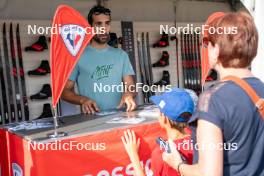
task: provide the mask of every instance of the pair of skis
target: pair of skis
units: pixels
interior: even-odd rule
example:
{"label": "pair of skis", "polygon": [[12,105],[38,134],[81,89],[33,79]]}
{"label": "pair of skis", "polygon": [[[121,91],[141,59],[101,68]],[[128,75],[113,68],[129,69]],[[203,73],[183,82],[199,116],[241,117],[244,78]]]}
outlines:
{"label": "pair of skis", "polygon": [[[17,24],[16,29],[16,49],[15,48],[14,35],[12,23],[10,23],[9,32],[9,39],[8,37],[6,28],[6,24],[4,22],[3,27],[3,57],[1,57],[0,65],[1,71],[0,69],[1,75],[1,89],[0,93],[1,93],[0,97],[1,99],[0,103],[1,115],[1,122],[2,124],[20,121],[21,120],[29,120],[29,114],[27,101],[26,94],[26,88],[23,67],[22,52],[21,48],[20,37],[19,24]],[[18,57],[16,57],[16,50],[17,52]],[[9,40],[9,48],[8,45],[8,38]]]}
{"label": "pair of skis", "polygon": [[[140,36],[140,33],[137,33],[137,44],[138,56],[140,72],[141,77],[141,81],[143,84],[143,86],[146,85],[149,87],[153,85],[153,76],[151,62],[150,48],[149,41],[149,34],[147,31],[146,33],[142,32]],[[150,101],[150,96],[154,95],[154,93],[150,91],[145,92],[143,88],[143,102],[145,103],[149,103]]]}
{"label": "pair of skis", "polygon": [[198,95],[201,91],[201,67],[200,62],[201,64],[200,52],[200,48],[199,35],[197,34],[185,34],[181,33],[181,53],[183,70],[184,86],[186,88],[194,90]]}

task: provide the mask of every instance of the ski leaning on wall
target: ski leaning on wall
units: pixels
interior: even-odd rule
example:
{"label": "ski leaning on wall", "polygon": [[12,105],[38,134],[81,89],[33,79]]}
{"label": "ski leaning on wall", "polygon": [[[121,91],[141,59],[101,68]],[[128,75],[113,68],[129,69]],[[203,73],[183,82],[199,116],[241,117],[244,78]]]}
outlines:
{"label": "ski leaning on wall", "polygon": [[189,51],[188,41],[187,34],[182,34],[183,36],[182,42],[183,48],[183,60],[182,58],[183,69],[185,73],[184,76],[184,81],[185,83],[184,88],[192,89],[191,86],[192,88],[192,84],[191,71],[189,65],[190,58]]}
{"label": "ski leaning on wall", "polygon": [[8,111],[6,111],[7,106],[5,84],[4,73],[3,68],[4,70],[3,66],[2,57],[1,46],[0,49],[0,112],[1,110],[0,115],[0,124],[5,124],[6,120],[7,118],[8,120]]}
{"label": "ski leaning on wall", "polygon": [[[177,81],[177,87],[180,87],[180,79],[179,64],[179,51],[178,47],[179,43],[178,37],[176,32],[175,36],[173,36],[172,35],[171,40],[175,40],[175,44],[176,58],[176,65]],[[178,1],[176,0],[173,2],[174,10],[174,25],[177,29],[177,11]]]}
{"label": "ski leaning on wall", "polygon": [[7,82],[6,87],[8,87],[8,94],[6,94],[7,99],[9,99],[9,101],[11,112],[11,119],[10,117],[8,121],[9,123],[16,120],[15,119],[17,116],[18,118],[18,113],[17,109],[16,100],[15,90],[14,83],[14,79],[12,71],[13,66],[12,63],[11,59],[8,54],[7,36],[6,28],[6,24],[4,22],[3,29],[3,46],[4,52],[3,50],[5,63],[6,73],[6,77],[7,79],[6,84]]}
{"label": "ski leaning on wall", "polygon": [[[149,86],[152,86],[153,84],[153,76],[152,67],[151,60],[150,47],[149,36],[149,32],[147,32],[146,35],[146,51],[147,55],[146,53],[147,60],[148,72],[149,82]],[[152,95],[156,94],[154,92],[150,92],[151,96]]]}
{"label": "ski leaning on wall", "polygon": [[[24,108],[22,109],[22,120],[29,120],[29,110],[27,96],[26,89],[26,85],[24,73],[23,61],[22,52],[20,36],[20,31],[19,24],[17,24],[16,29],[16,43],[17,47],[18,61],[18,72],[20,77],[22,90],[21,94],[22,94],[21,100]],[[24,109],[24,112],[23,110]]]}
{"label": "ski leaning on wall", "polygon": [[[2,120],[2,122],[3,124],[11,122],[12,114],[14,114],[11,110],[11,104],[9,98],[11,93],[12,96],[12,93],[10,89],[11,83],[9,85],[8,71],[7,66],[9,66],[9,63],[8,58],[6,58],[7,51],[5,51],[3,54],[3,56],[1,52],[1,80],[2,86],[1,84],[3,98],[4,108],[4,117]],[[4,23],[3,29],[3,44],[7,42],[4,39],[6,36],[5,25]],[[4,47],[3,45],[4,50],[6,50],[7,44],[6,43]]]}
{"label": "ski leaning on wall", "polygon": [[13,33],[13,27],[11,22],[10,24],[9,37],[10,51],[10,55],[12,62],[12,71],[11,73],[13,77],[14,81],[15,96],[16,100],[17,110],[17,115],[15,118],[16,121],[21,120],[22,118],[22,110],[24,111],[24,106],[22,100],[22,90],[20,74],[19,72],[17,59],[16,58],[15,47]]}
{"label": "ski leaning on wall", "polygon": [[180,37],[181,45],[180,44],[181,50],[182,67],[183,73],[183,78],[184,88],[186,88],[194,90],[197,94],[201,94],[201,63],[200,48],[199,35],[197,34],[185,34],[181,33]]}
{"label": "ski leaning on wall", "polygon": [[[147,37],[149,41],[149,34],[147,33],[146,32],[146,36],[144,32],[142,32],[141,35],[141,40],[142,46],[141,44],[142,49],[143,57],[142,57],[144,69],[145,71],[146,80],[146,84],[149,87],[153,85],[153,82],[152,77],[153,79],[151,63],[150,52],[149,44],[147,44]],[[147,91],[147,103],[151,102],[150,101],[150,96],[154,95],[154,93],[150,91]]]}
{"label": "ski leaning on wall", "polygon": [[[143,55],[142,46],[140,33],[137,33],[137,45],[138,59],[140,74],[141,83],[144,85],[147,85],[146,74],[144,66]],[[143,103],[148,103],[149,99],[148,101],[148,96],[147,92],[146,92],[142,90],[143,99]]]}
{"label": "ski leaning on wall", "polygon": [[[141,82],[144,84],[142,85],[146,85],[149,87],[153,85],[153,77],[151,60],[150,51],[149,39],[149,35],[148,31],[147,33],[141,32],[143,33],[137,33],[137,43],[138,53],[138,57],[140,68],[141,78]],[[150,103],[150,96],[154,95],[154,92],[151,92],[149,88],[148,91],[144,91],[143,93],[144,99],[144,103]]]}
{"label": "ski leaning on wall", "polygon": [[177,85],[175,86],[180,87],[180,78],[179,63],[179,55],[178,57],[179,51],[179,42],[177,34],[176,35],[171,37],[172,42],[173,41],[175,40],[175,48],[176,56],[175,54],[176,62],[176,67]]}
{"label": "ski leaning on wall", "polygon": [[201,48],[200,45],[199,34],[195,33],[194,36],[194,43],[195,59],[195,63],[194,63],[196,70],[197,82],[196,91],[199,95],[200,94],[202,90],[201,79],[201,63],[200,48]]}
{"label": "ski leaning on wall", "polygon": [[189,65],[191,72],[192,84],[191,89],[195,91],[196,93],[197,91],[198,79],[198,75],[195,64],[195,55],[193,37],[193,33],[192,35],[191,33],[187,35],[189,39],[189,44],[190,58]]}
{"label": "ski leaning on wall", "polygon": [[6,23],[4,23],[2,32],[3,40],[3,53],[0,46],[0,107],[0,124],[4,124],[13,122],[17,122],[23,120],[29,120],[29,114],[26,90],[25,80],[23,66],[22,54],[20,38],[19,24],[17,24],[15,33],[11,22],[10,24],[8,32],[7,29]]}

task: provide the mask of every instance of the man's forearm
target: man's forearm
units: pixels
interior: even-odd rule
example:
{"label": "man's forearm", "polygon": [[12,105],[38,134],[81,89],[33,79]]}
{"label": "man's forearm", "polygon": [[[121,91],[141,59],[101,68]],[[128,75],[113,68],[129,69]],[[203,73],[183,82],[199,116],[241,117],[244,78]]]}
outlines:
{"label": "man's forearm", "polygon": [[135,86],[137,86],[133,83],[130,84],[126,83],[127,84],[127,88],[126,88],[124,93],[126,93],[130,94],[134,97],[138,96],[137,95],[136,88]]}
{"label": "man's forearm", "polygon": [[70,90],[64,90],[62,94],[62,99],[73,104],[80,105],[82,105],[84,101],[88,99],[87,97],[81,96]]}
{"label": "man's forearm", "polygon": [[137,96],[137,92],[133,91],[127,91],[129,90],[125,91],[124,93],[129,94],[134,98]]}
{"label": "man's forearm", "polygon": [[125,91],[123,92],[131,95],[134,97],[135,97],[137,96],[136,87],[133,76],[130,75],[128,76],[123,77],[123,82],[125,85],[124,89]]}

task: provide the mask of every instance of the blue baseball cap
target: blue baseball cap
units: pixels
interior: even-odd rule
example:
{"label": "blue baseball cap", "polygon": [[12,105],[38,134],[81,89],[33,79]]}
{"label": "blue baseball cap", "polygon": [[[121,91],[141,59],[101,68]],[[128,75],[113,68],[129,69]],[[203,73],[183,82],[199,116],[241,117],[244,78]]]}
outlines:
{"label": "blue baseball cap", "polygon": [[157,105],[161,112],[165,114],[165,116],[166,116],[173,121],[180,122],[187,122],[189,119],[184,118],[180,116],[182,113],[186,113],[187,112],[191,114],[193,113],[194,109],[194,102],[192,98],[188,92],[183,89],[178,88],[174,88],[169,91],[166,92],[161,95],[151,96],[150,98],[152,102],[156,105]]}

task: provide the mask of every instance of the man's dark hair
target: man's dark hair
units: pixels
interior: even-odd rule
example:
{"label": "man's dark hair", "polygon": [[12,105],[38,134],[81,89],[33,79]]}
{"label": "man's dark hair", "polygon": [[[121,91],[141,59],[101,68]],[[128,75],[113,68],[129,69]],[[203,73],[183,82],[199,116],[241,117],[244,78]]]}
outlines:
{"label": "man's dark hair", "polygon": [[93,15],[98,15],[102,14],[109,15],[111,19],[111,13],[110,9],[104,7],[100,5],[97,5],[95,6],[90,10],[88,15],[87,18],[90,25],[92,25],[93,21]]}

